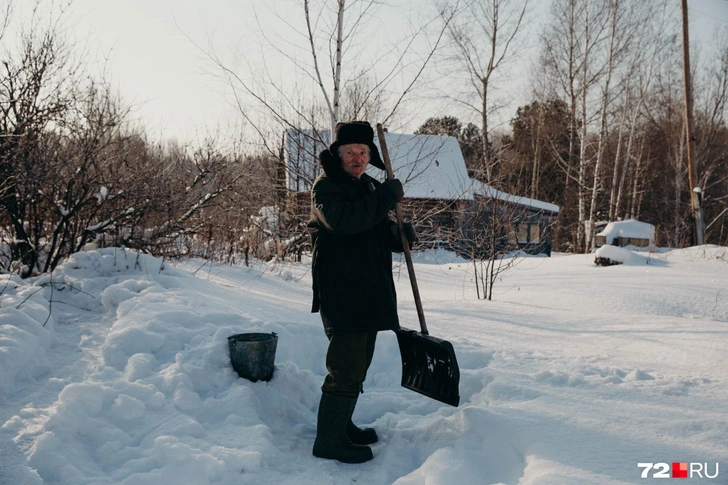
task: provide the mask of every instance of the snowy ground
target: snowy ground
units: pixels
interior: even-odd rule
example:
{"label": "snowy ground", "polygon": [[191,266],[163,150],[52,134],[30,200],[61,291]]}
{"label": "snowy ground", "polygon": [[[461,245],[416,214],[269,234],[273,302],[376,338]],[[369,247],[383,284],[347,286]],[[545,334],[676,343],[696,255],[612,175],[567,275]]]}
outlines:
{"label": "snowy ground", "polygon": [[[703,247],[652,254],[632,254],[622,266],[596,267],[593,254],[524,259],[496,284],[493,302],[476,300],[470,265],[447,254],[418,254],[416,270],[431,334],[452,341],[461,367],[461,405],[456,409],[401,388],[398,348],[393,333],[381,333],[370,373],[354,417],[357,423],[375,426],[382,441],[373,446],[375,460],[361,465],[347,465],[311,457],[326,342],[317,314],[310,314],[310,267],[305,264],[247,267],[211,266],[199,260],[176,264],[118,249],[79,253],[49,276],[27,281],[0,276],[0,484],[127,484],[131,485],[278,484],[314,485],[587,484],[644,483],[638,463],[700,462],[717,479],[687,479],[684,483],[728,483],[728,248]],[[279,336],[275,375],[269,383],[241,380],[230,367],[226,337],[241,332],[276,332]],[[405,269],[400,266],[397,273],[401,320],[406,327],[418,327]]]}

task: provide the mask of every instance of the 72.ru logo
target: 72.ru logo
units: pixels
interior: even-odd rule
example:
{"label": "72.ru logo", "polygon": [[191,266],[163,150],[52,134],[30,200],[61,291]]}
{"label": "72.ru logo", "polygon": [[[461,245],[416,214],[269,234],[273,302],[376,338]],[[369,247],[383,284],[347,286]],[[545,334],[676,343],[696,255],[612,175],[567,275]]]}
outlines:
{"label": "72.ru logo", "polygon": [[671,465],[667,463],[638,463],[637,466],[643,470],[640,478],[716,478],[719,473],[719,464],[715,462],[714,473],[710,475],[708,463],[689,462],[672,462]]}

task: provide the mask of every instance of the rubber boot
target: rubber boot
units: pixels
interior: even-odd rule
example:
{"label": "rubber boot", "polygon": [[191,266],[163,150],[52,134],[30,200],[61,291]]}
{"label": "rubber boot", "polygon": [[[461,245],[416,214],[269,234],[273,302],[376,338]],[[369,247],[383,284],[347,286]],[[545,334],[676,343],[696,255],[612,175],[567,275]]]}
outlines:
{"label": "rubber boot", "polygon": [[[359,445],[367,445],[375,443],[379,440],[375,430],[372,428],[360,428],[355,425],[351,419],[349,418],[346,430],[348,436],[352,443]],[[352,408],[352,416],[357,402],[358,398],[355,398]]]}
{"label": "rubber boot", "polygon": [[370,460],[374,457],[369,446],[355,445],[347,435],[346,429],[352,413],[356,398],[349,397],[323,392],[319,406],[317,426],[317,434],[313,448],[313,455],[320,458],[332,459],[347,463],[362,463]]}

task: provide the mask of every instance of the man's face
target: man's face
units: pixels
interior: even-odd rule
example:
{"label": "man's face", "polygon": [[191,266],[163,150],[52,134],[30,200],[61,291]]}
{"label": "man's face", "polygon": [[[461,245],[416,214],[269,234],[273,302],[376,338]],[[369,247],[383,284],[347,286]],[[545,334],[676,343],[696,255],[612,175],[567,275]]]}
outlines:
{"label": "man's face", "polygon": [[352,177],[359,179],[365,171],[370,159],[370,150],[368,145],[364,144],[347,144],[339,147],[339,153],[344,171]]}

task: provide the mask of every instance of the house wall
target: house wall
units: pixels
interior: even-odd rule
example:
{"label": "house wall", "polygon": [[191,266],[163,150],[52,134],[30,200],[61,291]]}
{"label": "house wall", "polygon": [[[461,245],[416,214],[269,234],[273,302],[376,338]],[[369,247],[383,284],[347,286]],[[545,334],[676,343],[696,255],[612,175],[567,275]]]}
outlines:
{"label": "house wall", "polygon": [[474,203],[477,207],[483,207],[479,211],[478,219],[482,227],[481,232],[488,234],[490,238],[490,243],[496,251],[501,252],[520,249],[530,254],[545,254],[550,257],[552,241],[552,227],[556,220],[557,214],[542,209],[516,204],[506,201],[477,196]]}
{"label": "house wall", "polygon": [[402,211],[405,221],[413,222],[418,235],[417,249],[451,248],[454,230],[458,225],[458,219],[463,203],[459,201],[440,199],[419,199],[405,198],[401,204]]}
{"label": "house wall", "polygon": [[[473,200],[460,200],[405,198],[401,204],[404,220],[414,222],[418,237],[418,242],[415,249],[425,249],[444,248],[453,250],[465,257],[487,257],[494,250],[498,253],[517,249],[521,249],[531,254],[545,254],[551,256],[551,228],[556,218],[556,214],[519,205],[478,196]],[[310,216],[310,192],[289,192],[286,201],[286,211],[292,218],[297,219],[300,226],[304,227]]]}
{"label": "house wall", "polygon": [[[439,199],[411,199],[407,198],[402,201],[401,206],[404,220],[410,222],[414,221],[418,237],[418,247],[422,249],[444,248],[449,246],[452,237],[453,229],[457,224],[458,214],[464,204],[460,201],[455,201]],[[297,219],[305,225],[310,216],[310,208],[311,200],[309,192],[289,192],[286,201],[286,212]]]}

